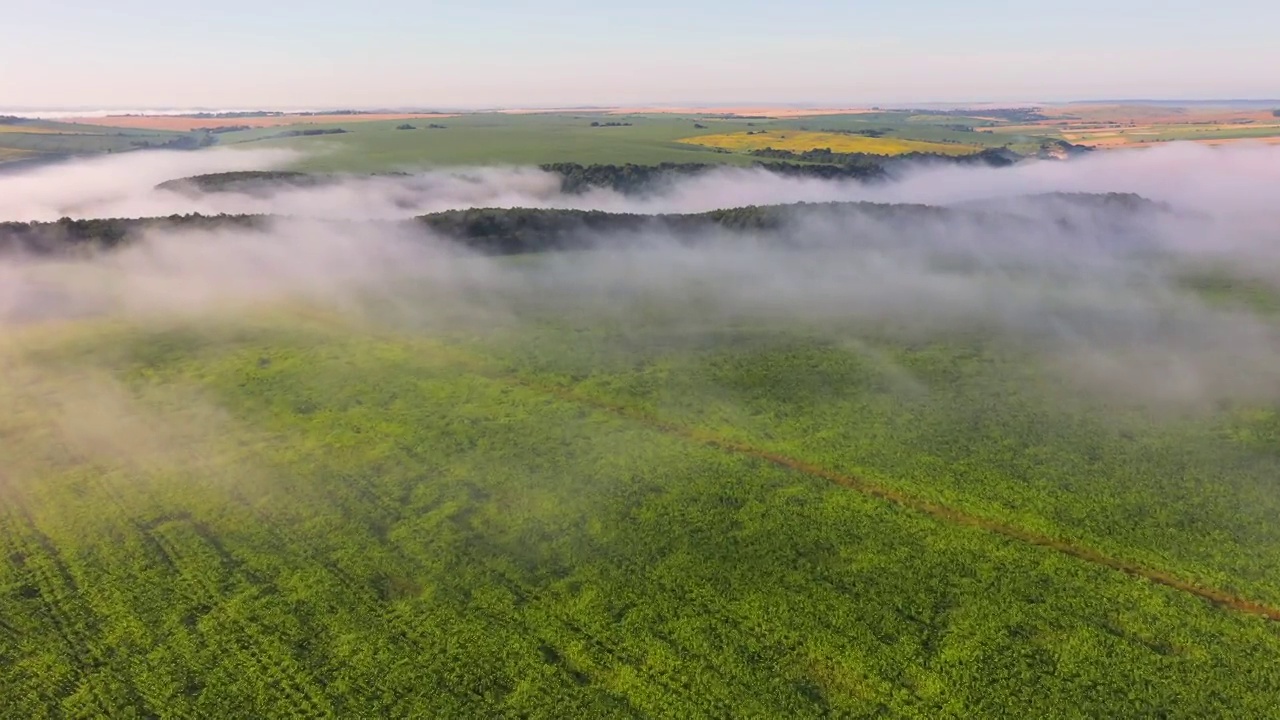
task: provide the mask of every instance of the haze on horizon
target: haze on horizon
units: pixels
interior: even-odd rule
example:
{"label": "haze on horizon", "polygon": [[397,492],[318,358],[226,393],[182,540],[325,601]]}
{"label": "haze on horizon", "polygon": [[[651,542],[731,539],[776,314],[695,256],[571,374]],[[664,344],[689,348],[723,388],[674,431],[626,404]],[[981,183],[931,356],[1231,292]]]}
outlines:
{"label": "haze on horizon", "polygon": [[465,107],[760,102],[829,104],[1068,100],[1092,98],[1266,98],[1280,96],[1280,50],[1270,33],[1280,20],[1280,5],[1260,0],[1221,0],[1209,14],[1194,0],[1082,0],[1068,5],[985,0],[959,4],[938,0],[837,4],[808,0],[782,4],[759,0],[603,4],[581,0],[550,0],[534,5],[507,0],[470,4],[384,0],[377,7],[284,0],[267,5],[232,1],[201,7],[149,0],[39,2],[20,0],[6,11],[7,42],[0,46],[0,108],[111,107]]}

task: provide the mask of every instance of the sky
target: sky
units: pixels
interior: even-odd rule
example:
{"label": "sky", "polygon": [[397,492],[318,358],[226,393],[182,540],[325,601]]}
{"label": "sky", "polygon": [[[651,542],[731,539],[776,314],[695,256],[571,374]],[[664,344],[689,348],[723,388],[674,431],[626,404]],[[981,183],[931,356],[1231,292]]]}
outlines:
{"label": "sky", "polygon": [[1137,98],[1204,99],[1280,97],[1280,43],[1273,42],[1280,4],[1272,0],[1075,0],[1066,3],[1037,0],[649,0],[629,3],[604,0],[372,0],[360,3],[325,0],[222,0],[212,3],[180,3],[167,0],[4,0],[5,41],[0,44],[0,108],[282,108],[379,107],[458,108],[668,103],[780,103],[839,105],[915,102],[999,102]]}

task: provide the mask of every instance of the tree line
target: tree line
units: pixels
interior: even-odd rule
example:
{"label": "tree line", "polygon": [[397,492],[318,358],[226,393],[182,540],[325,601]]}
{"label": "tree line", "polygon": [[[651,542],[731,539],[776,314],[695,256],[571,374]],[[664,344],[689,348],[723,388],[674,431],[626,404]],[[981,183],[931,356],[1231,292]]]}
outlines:
{"label": "tree line", "polygon": [[250,192],[272,186],[311,187],[337,181],[337,177],[322,174],[288,171],[231,171],[227,172],[207,174],[166,181],[157,185],[156,189],[173,191],[224,192]]}
{"label": "tree line", "polygon": [[[802,213],[857,211],[886,217],[890,214],[914,217],[953,212],[942,208],[916,205],[882,205],[871,203],[799,203],[790,205],[756,206],[722,209],[702,213],[651,215],[568,209],[503,208],[464,209],[432,213],[406,221],[381,221],[372,224],[426,229],[447,240],[480,253],[502,255],[587,248],[598,244],[600,236],[646,232],[677,236],[691,236],[719,229],[743,232],[777,232]],[[0,222],[0,255],[60,255],[109,250],[127,245],[151,231],[246,229],[264,230],[284,215],[189,214],[147,218],[63,219],[52,222]],[[371,222],[333,221],[334,225],[349,225],[367,231]]]}
{"label": "tree line", "polygon": [[1016,163],[1022,156],[1005,148],[988,148],[976,153],[961,155],[921,152],[912,152],[891,156],[862,153],[845,153],[832,151],[829,147],[798,152],[771,148],[752,151],[753,156],[777,160],[866,168],[870,176],[884,175],[884,171],[906,164],[921,163],[938,163],[968,165],[984,165],[994,167],[1005,167]]}
{"label": "tree line", "polygon": [[[578,194],[594,189],[607,189],[628,195],[636,195],[655,191],[674,181],[732,167],[721,164],[701,163],[662,163],[655,165],[552,163],[541,165],[540,169],[560,176],[562,193]],[[809,162],[799,155],[779,155],[775,156],[761,155],[763,159],[747,167],[785,176],[830,180],[874,180],[886,177],[885,164],[872,161],[857,163],[823,164]]]}
{"label": "tree line", "polygon": [[991,118],[1013,123],[1026,123],[1050,119],[1037,107],[1021,107],[1023,108],[971,109],[960,109],[948,110],[903,108],[889,111],[916,115],[957,117],[974,119]]}
{"label": "tree line", "polygon": [[[1112,217],[1115,231],[1123,236],[1128,219],[1146,213],[1172,211],[1168,206],[1132,194],[1051,193],[1019,199],[1027,207],[1039,208],[1036,221],[994,208],[953,208],[913,204],[886,204],[859,202],[800,203],[719,209],[702,213],[649,215],[588,210],[519,208],[478,208],[438,212],[403,221],[330,221],[332,225],[367,233],[371,227],[420,228],[479,253],[505,255],[596,247],[608,235],[611,242],[623,242],[627,234],[651,233],[689,241],[716,231],[780,233],[799,219],[824,217],[834,219],[854,214],[881,221],[934,222],[970,220],[988,225],[1016,223],[1021,230],[1028,224],[1052,222],[1064,227],[1078,219],[1067,209],[1085,210],[1088,216]],[[269,229],[271,222],[289,218],[270,215],[190,214],[148,218],[84,219],[63,218],[55,222],[0,222],[0,254],[58,255],[108,250],[124,245],[153,230]]]}
{"label": "tree line", "polygon": [[[831,180],[849,180],[872,181],[888,178],[893,170],[915,163],[932,163],[1004,167],[1016,163],[1023,156],[1005,148],[990,148],[967,155],[951,155],[915,152],[896,156],[886,156],[863,153],[839,153],[827,148],[798,152],[767,148],[751,152],[759,160],[748,167],[784,176]],[[576,194],[598,188],[609,189],[625,194],[641,194],[654,191],[665,183],[729,167],[721,164],[664,162],[657,165],[553,163],[540,165],[541,170],[561,176],[561,192]]]}
{"label": "tree line", "polygon": [[680,240],[692,241],[716,231],[778,233],[802,216],[855,212],[879,219],[942,219],[959,212],[935,206],[854,202],[802,203],[728,208],[699,213],[649,215],[572,209],[494,208],[452,210],[422,216],[416,219],[434,232],[478,252],[499,255],[521,254],[546,251],[587,249],[598,246],[602,236],[609,235],[611,242],[626,242],[626,235],[655,234]]}
{"label": "tree line", "polygon": [[53,222],[0,222],[0,255],[62,255],[114,249],[132,242],[148,231],[160,229],[177,229],[210,230],[232,228],[263,228],[271,220],[270,216],[221,214],[208,215],[192,214],[145,218],[76,219],[65,217]]}
{"label": "tree line", "polygon": [[[863,153],[839,153],[826,148],[798,152],[767,148],[751,152],[758,160],[747,167],[783,176],[827,180],[877,181],[889,178],[894,170],[913,163],[939,163],[1003,167],[1016,162],[1023,157],[1005,148],[990,148],[973,154],[958,156],[919,152],[890,157]],[[651,165],[633,164],[584,164],[563,162],[542,164],[539,169],[560,177],[560,190],[567,194],[579,194],[595,189],[606,189],[630,196],[653,192],[674,181],[732,167],[715,163],[681,163],[665,162]],[[204,192],[251,192],[275,184],[306,186],[336,181],[343,176],[298,172],[250,171],[201,175],[162,183],[158,188],[175,190],[192,188]],[[338,132],[334,130],[305,130],[296,132],[307,134]],[[405,172],[388,172],[375,175],[406,176]]]}

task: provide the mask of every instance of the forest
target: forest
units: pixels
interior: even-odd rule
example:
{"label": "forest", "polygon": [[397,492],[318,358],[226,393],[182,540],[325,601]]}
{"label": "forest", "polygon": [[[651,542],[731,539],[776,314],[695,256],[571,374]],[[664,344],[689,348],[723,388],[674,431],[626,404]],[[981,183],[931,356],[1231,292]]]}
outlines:
{"label": "forest", "polygon": [[[799,153],[776,150],[762,150],[751,153],[762,159],[748,167],[782,176],[829,180],[880,181],[888,178],[890,173],[916,164],[931,163],[983,164],[995,167],[1008,166],[1021,157],[1002,149],[992,149],[966,156],[914,153],[891,158],[859,153],[833,153],[828,150],[816,150]],[[579,195],[592,189],[607,189],[628,195],[640,195],[659,191],[682,179],[724,169],[722,165],[707,163],[678,163],[664,162],[655,164],[606,164],[548,163],[538,166],[542,170],[559,176],[561,192]],[[251,192],[275,185],[302,186],[331,182],[344,177],[360,177],[336,173],[327,174],[292,171],[242,171],[210,174],[167,181],[158,186],[165,189],[195,188],[202,192]],[[405,171],[386,171],[365,176],[407,176]]]}
{"label": "forest", "polygon": [[[443,211],[420,216],[411,221],[333,221],[332,226],[359,231],[380,227],[422,227],[461,246],[484,254],[507,255],[577,249],[642,240],[643,233],[686,241],[704,240],[708,232],[718,230],[772,235],[775,242],[787,242],[788,234],[780,232],[797,222],[857,217],[897,223],[975,222],[991,230],[1032,227],[1029,220],[1005,209],[980,207],[950,208],[916,204],[884,204],[864,202],[829,202],[726,208],[701,213],[649,215],[588,210],[521,208],[481,208]],[[101,219],[63,219],[53,222],[0,222],[0,254],[54,255],[112,249],[135,241],[149,231],[215,230],[244,228],[265,229],[273,222],[290,220],[287,216],[189,213],[162,217]],[[1034,208],[1064,228],[1089,215],[1117,211],[1118,232],[1123,230],[1124,219],[1171,211],[1167,207],[1132,194],[1113,193],[1105,194],[1053,193],[1024,199],[1023,208]],[[262,174],[229,173],[222,176],[209,176],[220,191],[241,182],[254,183],[263,180]],[[272,181],[313,183],[317,176],[268,173]]]}

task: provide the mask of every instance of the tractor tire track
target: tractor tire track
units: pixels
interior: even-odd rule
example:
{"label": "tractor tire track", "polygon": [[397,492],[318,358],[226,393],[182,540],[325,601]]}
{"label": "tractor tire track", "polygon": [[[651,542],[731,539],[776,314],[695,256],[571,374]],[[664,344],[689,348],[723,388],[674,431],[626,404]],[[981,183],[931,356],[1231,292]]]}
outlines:
{"label": "tractor tire track", "polygon": [[728,453],[767,463],[786,470],[814,477],[876,499],[932,517],[950,524],[982,530],[1024,544],[1049,550],[1193,596],[1213,606],[1280,623],[1280,608],[1251,600],[1220,589],[1200,585],[1169,573],[1108,555],[1100,551],[917,497],[852,474],[843,473],[703,430],[660,418],[649,412],[588,396],[571,387],[542,383],[496,368],[492,361],[457,347],[436,345],[442,356],[484,377],[636,422],[664,434]]}
{"label": "tractor tire track", "polygon": [[633,409],[613,405],[561,388],[542,388],[517,380],[520,385],[635,421],[666,434],[729,453],[762,461],[783,469],[822,479],[847,489],[957,525],[978,529],[1030,545],[1054,551],[1085,562],[1113,570],[1200,598],[1212,605],[1280,623],[1280,609],[1244,598],[1219,589],[1202,586],[1162,571],[1110,556],[1096,550],[913,496],[854,475],[841,473],[801,460],[759,448],[705,431],[676,424]]}

